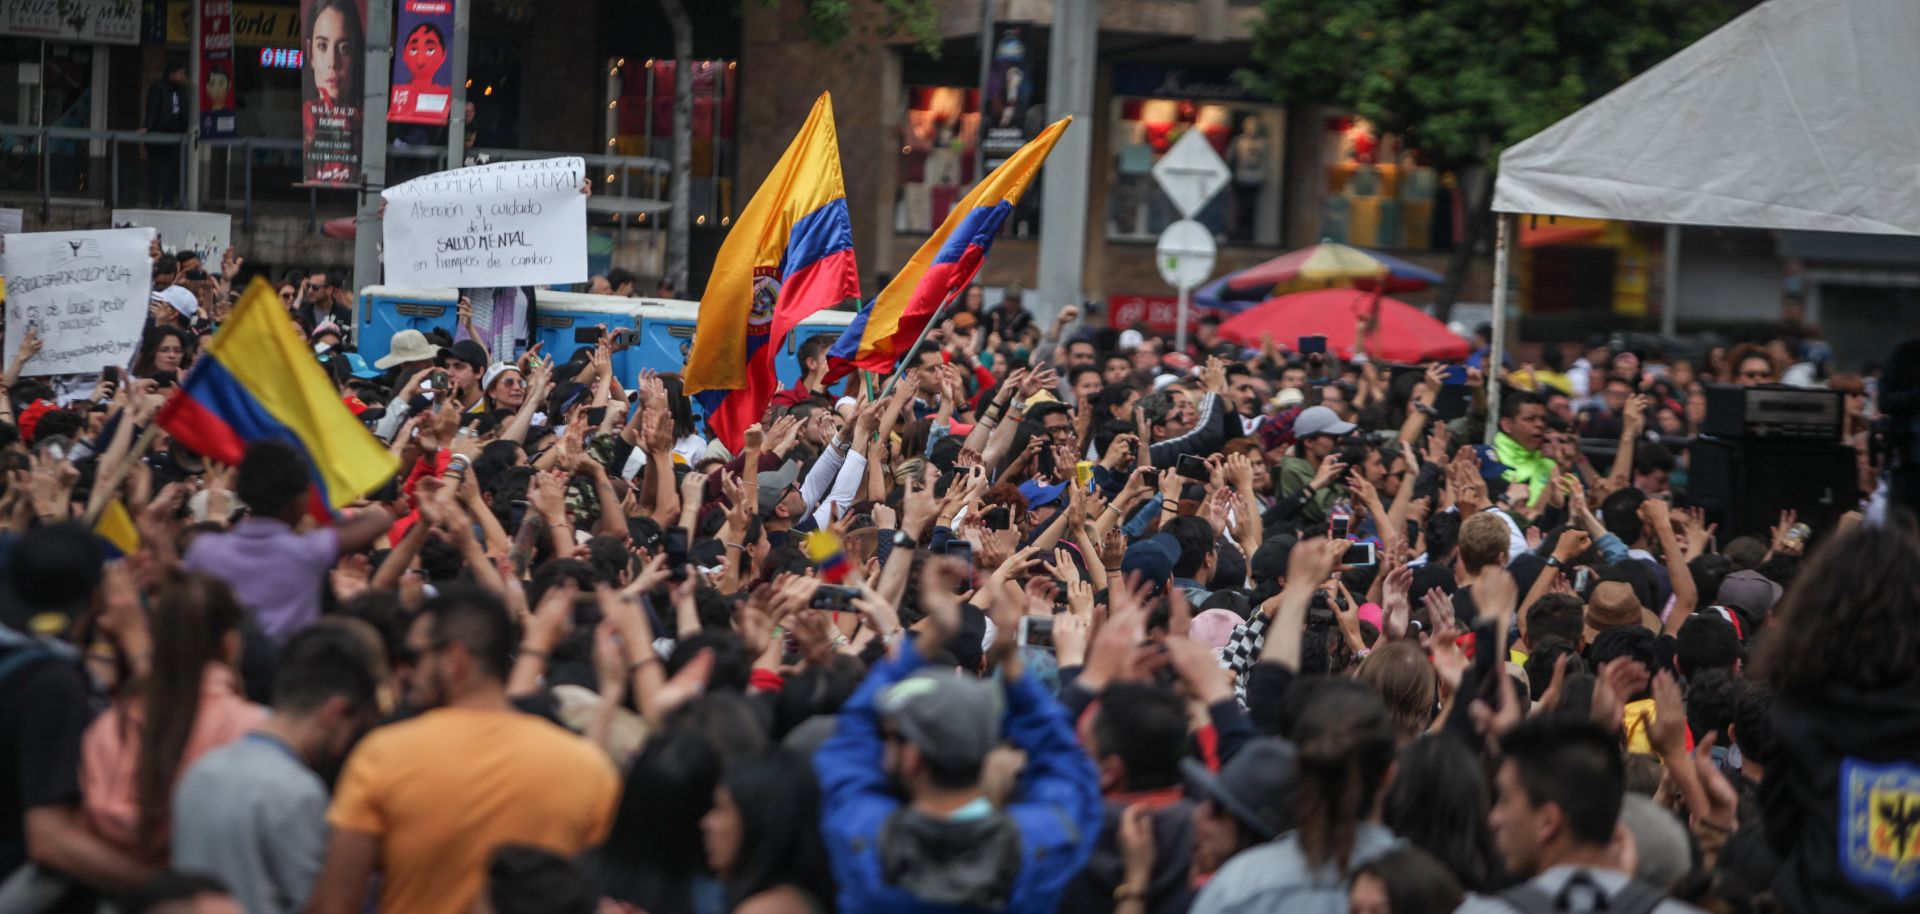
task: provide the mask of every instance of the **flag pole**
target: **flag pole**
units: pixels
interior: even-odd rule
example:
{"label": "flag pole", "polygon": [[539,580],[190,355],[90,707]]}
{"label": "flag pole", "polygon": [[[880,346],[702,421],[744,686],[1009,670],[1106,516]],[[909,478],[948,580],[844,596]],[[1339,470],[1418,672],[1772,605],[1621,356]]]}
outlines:
{"label": "flag pole", "polygon": [[[895,364],[894,370],[890,375],[887,383],[877,399],[883,401],[889,396],[894,386],[905,371],[901,366],[909,366],[934,328],[948,317],[948,313],[959,296],[957,294],[950,297],[934,314],[923,328],[915,342]],[[964,292],[964,287],[957,291]]]}
{"label": "flag pole", "polygon": [[91,498],[83,519],[84,527],[92,528],[113,498],[112,494],[126,479],[135,463],[141,461],[161,430],[158,421],[152,419],[121,461],[111,469],[103,480],[97,480],[94,489],[94,493],[106,493],[106,497]]}

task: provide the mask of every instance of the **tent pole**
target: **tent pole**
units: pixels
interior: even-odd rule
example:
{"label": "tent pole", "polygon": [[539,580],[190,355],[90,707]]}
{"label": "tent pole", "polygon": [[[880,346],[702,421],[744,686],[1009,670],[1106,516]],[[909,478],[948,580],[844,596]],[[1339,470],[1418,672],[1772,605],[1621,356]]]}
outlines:
{"label": "tent pole", "polygon": [[1681,251],[1681,226],[1669,223],[1665,228],[1665,248],[1663,262],[1663,298],[1661,316],[1661,332],[1663,336],[1675,336],[1680,299],[1679,291]]}
{"label": "tent pole", "polygon": [[1497,433],[1501,394],[1501,367],[1504,363],[1507,327],[1509,250],[1513,215],[1504,213],[1496,213],[1496,231],[1493,274],[1491,347],[1484,371],[1487,396],[1488,420],[1486,424],[1486,443],[1492,444]]}

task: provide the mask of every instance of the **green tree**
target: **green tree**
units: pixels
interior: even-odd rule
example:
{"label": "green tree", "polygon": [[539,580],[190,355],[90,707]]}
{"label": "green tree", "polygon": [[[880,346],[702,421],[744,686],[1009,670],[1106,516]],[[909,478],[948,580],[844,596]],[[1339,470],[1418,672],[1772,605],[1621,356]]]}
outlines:
{"label": "green tree", "polygon": [[1437,301],[1443,316],[1456,298],[1473,249],[1490,218],[1491,172],[1500,150],[1529,137],[1725,23],[1758,0],[1262,0],[1263,19],[1254,25],[1254,66],[1241,79],[1274,98],[1296,104],[1325,104],[1352,112],[1401,137],[1436,167],[1480,176],[1467,189],[1470,209],[1465,236],[1457,245]]}

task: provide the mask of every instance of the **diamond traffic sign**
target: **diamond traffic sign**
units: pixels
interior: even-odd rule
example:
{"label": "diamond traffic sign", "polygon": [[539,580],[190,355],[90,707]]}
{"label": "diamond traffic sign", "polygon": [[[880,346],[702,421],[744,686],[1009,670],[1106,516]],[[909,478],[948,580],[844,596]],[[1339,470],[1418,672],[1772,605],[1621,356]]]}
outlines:
{"label": "diamond traffic sign", "polygon": [[1191,218],[1224,187],[1230,176],[1230,170],[1200,130],[1190,128],[1152,168],[1154,178],[1183,217]]}

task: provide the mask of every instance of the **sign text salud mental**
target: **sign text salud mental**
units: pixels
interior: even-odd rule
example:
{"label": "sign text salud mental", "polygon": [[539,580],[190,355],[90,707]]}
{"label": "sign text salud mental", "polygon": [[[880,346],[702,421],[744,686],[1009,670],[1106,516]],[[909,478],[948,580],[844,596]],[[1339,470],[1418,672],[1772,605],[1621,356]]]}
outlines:
{"label": "sign text salud mental", "polygon": [[412,180],[385,190],[384,253],[387,284],[411,287],[473,287],[580,283],[588,278],[586,250],[586,196],[580,191],[586,166],[580,156],[538,160],[501,162],[447,171]]}

